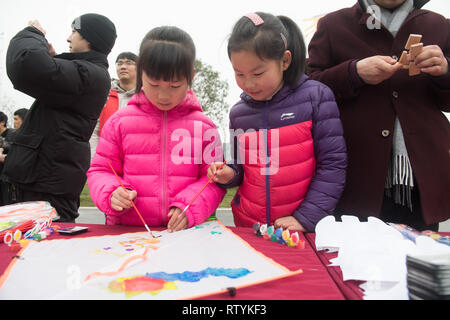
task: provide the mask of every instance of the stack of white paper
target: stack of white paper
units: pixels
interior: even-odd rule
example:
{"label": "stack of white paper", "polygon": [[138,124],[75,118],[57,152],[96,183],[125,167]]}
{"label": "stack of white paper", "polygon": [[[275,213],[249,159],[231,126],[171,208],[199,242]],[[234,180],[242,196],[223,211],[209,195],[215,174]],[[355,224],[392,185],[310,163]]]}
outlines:
{"label": "stack of white paper", "polygon": [[338,251],[338,257],[332,260],[332,265],[341,267],[343,275],[343,280],[355,280],[366,281],[361,287],[364,291],[364,299],[408,299],[406,257],[408,255],[414,255],[450,253],[450,247],[439,243],[426,236],[420,236],[416,239],[416,243],[403,237],[400,232],[382,221],[374,217],[369,217],[367,222],[360,222],[356,216],[342,216],[342,222],[337,222],[334,216],[327,216],[316,225],[316,250]]}

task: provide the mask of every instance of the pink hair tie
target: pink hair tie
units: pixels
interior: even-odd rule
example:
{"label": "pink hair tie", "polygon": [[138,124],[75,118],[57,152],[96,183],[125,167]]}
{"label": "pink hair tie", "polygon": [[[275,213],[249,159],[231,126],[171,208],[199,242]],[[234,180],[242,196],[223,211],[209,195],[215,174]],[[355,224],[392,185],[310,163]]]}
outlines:
{"label": "pink hair tie", "polygon": [[254,13],[249,13],[244,16],[248,18],[255,24],[253,25],[258,26],[264,23],[264,21],[258,14]]}

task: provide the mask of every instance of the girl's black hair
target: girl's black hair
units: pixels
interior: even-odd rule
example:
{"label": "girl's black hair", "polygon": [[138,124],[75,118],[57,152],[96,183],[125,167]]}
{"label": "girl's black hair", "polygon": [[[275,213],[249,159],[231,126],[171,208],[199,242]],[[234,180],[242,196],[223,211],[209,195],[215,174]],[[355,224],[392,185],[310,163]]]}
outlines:
{"label": "girl's black hair", "polygon": [[[264,22],[257,26],[248,17],[244,16],[238,20],[233,29],[228,42],[228,55],[231,59],[231,53],[243,50],[248,50],[253,52],[262,60],[268,59],[279,60],[283,57],[285,50],[290,50],[292,57],[292,61],[288,69],[284,72],[283,79],[286,84],[293,85],[297,83],[302,75],[305,71],[306,59],[306,48],[302,33],[296,23],[286,16],[275,16],[269,13],[257,12],[255,13],[260,16]],[[287,43],[287,48],[282,37],[284,36]]]}
{"label": "girl's black hair", "polygon": [[177,27],[171,26],[163,26],[155,28],[148,32],[142,41],[140,47],[140,51],[137,66],[137,71],[136,92],[140,91],[142,87],[142,72],[146,73],[148,77],[155,79],[166,81],[171,81],[175,79],[179,80],[185,78],[187,79],[189,86],[191,86],[194,72],[194,64],[196,51],[194,43],[189,34]]}

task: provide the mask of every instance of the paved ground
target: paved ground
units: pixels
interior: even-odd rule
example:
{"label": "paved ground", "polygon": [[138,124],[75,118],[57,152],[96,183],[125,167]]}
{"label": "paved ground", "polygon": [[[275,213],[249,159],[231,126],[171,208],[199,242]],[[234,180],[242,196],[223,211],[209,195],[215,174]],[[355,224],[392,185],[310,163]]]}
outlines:
{"label": "paved ground", "polygon": [[[103,213],[99,211],[96,207],[81,207],[79,210],[80,215],[76,221],[77,223],[96,224],[105,224],[105,217]],[[218,218],[224,225],[229,226],[234,226],[233,215],[232,217],[231,209],[217,209],[216,214]]]}
{"label": "paved ground", "polygon": [[[82,207],[79,209],[80,217],[76,221],[77,223],[96,224],[105,224],[105,219],[104,214],[94,207]],[[221,209],[219,208],[216,213],[218,218],[224,225],[229,226],[234,226],[233,215],[232,217],[231,209]],[[450,219],[439,225],[439,231],[444,232],[450,232]]]}

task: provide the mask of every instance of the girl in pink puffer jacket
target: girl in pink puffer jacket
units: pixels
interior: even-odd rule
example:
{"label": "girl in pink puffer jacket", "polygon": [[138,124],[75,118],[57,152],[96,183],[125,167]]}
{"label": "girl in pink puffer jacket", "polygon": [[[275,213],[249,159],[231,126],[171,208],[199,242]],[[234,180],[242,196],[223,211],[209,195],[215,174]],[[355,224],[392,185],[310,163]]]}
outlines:
{"label": "girl in pink puffer jacket", "polygon": [[[214,183],[210,183],[182,215],[182,211],[208,181],[207,172],[210,163],[223,160],[223,154],[219,134],[213,122],[205,115],[194,93],[189,90],[194,74],[195,47],[190,35],[176,27],[159,27],[150,31],[142,41],[137,69],[137,78],[136,93],[126,107],[115,113],[106,123],[102,131],[97,150],[87,174],[91,198],[99,209],[106,214],[106,224],[142,225],[142,222],[132,206],[132,200],[149,226],[167,226],[170,231],[176,231],[202,223],[214,212],[224,197],[225,191]],[[112,165],[127,190],[122,189],[108,163]]]}

